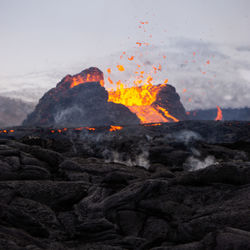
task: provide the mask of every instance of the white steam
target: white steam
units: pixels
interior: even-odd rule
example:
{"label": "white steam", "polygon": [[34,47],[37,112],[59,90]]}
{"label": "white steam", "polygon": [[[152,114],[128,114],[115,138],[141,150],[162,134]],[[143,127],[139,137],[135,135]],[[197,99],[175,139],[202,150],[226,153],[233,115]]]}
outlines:
{"label": "white steam", "polygon": [[116,151],[112,151],[111,153],[110,151],[110,156],[107,160],[106,158],[106,162],[111,162],[123,164],[127,166],[139,166],[148,169],[150,165],[150,163],[148,159],[148,151],[144,151],[140,154],[133,158],[128,155],[127,154],[124,158],[124,154]]}
{"label": "white steam", "polygon": [[56,124],[61,124],[69,121],[69,118],[73,116],[79,116],[79,114],[81,114],[81,116],[84,111],[83,109],[75,105],[75,106],[70,107],[66,109],[62,109],[61,111],[57,112],[54,118]]}
{"label": "white steam", "polygon": [[189,130],[182,130],[182,131],[175,133],[170,134],[165,137],[168,140],[173,140],[177,142],[181,142],[185,144],[186,145],[188,145],[190,142],[195,141],[201,140],[201,136],[197,133],[193,131]]}
{"label": "white steam", "polygon": [[[192,156],[188,157],[185,163],[184,162],[184,166],[187,166],[188,171],[195,171],[201,169],[203,169],[211,165],[216,163],[216,160],[214,156],[210,155],[206,156],[206,158],[202,160],[200,158],[202,154],[201,153],[198,149],[192,146],[190,146],[190,151],[192,152]],[[173,139],[173,137],[175,141],[184,143],[187,146],[192,145],[192,142],[197,141],[202,139],[202,137],[197,133],[193,131],[189,130],[185,130],[169,135],[169,138]]]}
{"label": "white steam", "polygon": [[208,156],[203,160],[201,160],[193,156],[190,156],[187,160],[185,164],[186,165],[187,165],[190,171],[195,171],[201,169],[203,169],[207,167],[216,163],[216,160],[214,156],[208,155],[210,156]]}

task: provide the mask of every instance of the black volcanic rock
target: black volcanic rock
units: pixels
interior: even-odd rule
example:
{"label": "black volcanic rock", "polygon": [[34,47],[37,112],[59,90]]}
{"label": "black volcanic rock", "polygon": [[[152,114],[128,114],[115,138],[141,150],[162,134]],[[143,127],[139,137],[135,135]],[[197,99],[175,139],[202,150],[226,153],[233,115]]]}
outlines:
{"label": "black volcanic rock", "polygon": [[169,113],[170,114],[180,120],[186,120],[187,118],[186,112],[184,107],[180,101],[180,97],[176,91],[176,89],[172,86],[168,84],[163,87],[160,90],[157,94],[157,96],[156,101],[151,105],[154,107],[160,106],[161,107],[168,111]]}
{"label": "black volcanic rock", "polygon": [[[98,68],[89,68],[76,75],[72,76],[68,75],[58,83],[56,87],[47,92],[40,100],[34,111],[33,111],[22,124],[26,126],[32,126],[36,125],[41,126],[89,126],[99,126],[125,124],[135,124],[139,123],[139,119],[124,105],[108,102],[108,93],[103,86],[103,74]],[[75,85],[78,83],[85,83],[83,84]]]}
{"label": "black volcanic rock", "polygon": [[[250,131],[248,122],[221,122],[209,121],[203,122],[185,121],[177,123],[168,123],[155,127],[139,125],[125,126],[123,130],[110,132],[101,127],[94,132],[69,129],[61,133],[48,133],[49,128],[17,128],[10,139],[2,139],[4,135],[0,135],[0,249],[36,249],[71,250],[83,249],[148,250],[179,250],[250,249],[250,218],[249,214],[250,202]],[[202,163],[205,158],[211,155],[215,158],[213,162],[195,171],[186,167],[185,162],[191,157],[196,158]],[[62,151],[59,145],[68,140],[73,142],[70,149],[69,145]],[[107,159],[108,151],[114,158]],[[40,139],[43,143],[35,144]]]}

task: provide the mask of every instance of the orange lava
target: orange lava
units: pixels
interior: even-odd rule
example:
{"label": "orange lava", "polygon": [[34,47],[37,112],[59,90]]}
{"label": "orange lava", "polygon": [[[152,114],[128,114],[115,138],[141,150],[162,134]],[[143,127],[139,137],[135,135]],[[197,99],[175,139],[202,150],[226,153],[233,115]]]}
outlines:
{"label": "orange lava", "polygon": [[97,128],[87,127],[81,127],[73,129],[77,131],[83,131],[81,130],[85,129],[89,131],[95,131],[96,129]]}
{"label": "orange lava", "polygon": [[80,128],[75,128],[74,130],[78,131],[82,131],[83,129],[83,127],[78,127]]}
{"label": "orange lava", "polygon": [[118,70],[120,71],[124,71],[125,70],[123,65],[117,65]]}
{"label": "orange lava", "polygon": [[85,127],[85,129],[91,131],[95,131],[97,129],[90,127]]}
{"label": "orange lava", "polygon": [[[156,96],[158,92],[164,85],[157,86],[150,84],[152,83],[145,84],[141,86],[134,86],[129,88],[125,88],[124,84],[120,82],[117,87],[117,90],[110,90],[109,93],[109,101],[111,102],[118,103],[122,104],[126,106],[146,106],[150,105],[156,100]],[[148,80],[146,81],[151,82],[151,77],[150,77],[146,79]]]}
{"label": "orange lava", "polygon": [[8,130],[4,129],[6,130],[0,130],[0,133],[14,133],[16,131],[12,129]]}
{"label": "orange lava", "polygon": [[113,84],[113,82],[109,76],[108,79],[108,80],[110,84]]}
{"label": "orange lava", "polygon": [[104,81],[100,75],[98,74],[87,74],[87,76],[85,77],[81,77],[83,76],[79,75],[72,77],[72,81],[70,87],[71,88],[72,88],[80,84],[83,84],[89,82],[100,82],[100,85],[104,87]]}
{"label": "orange lava", "polygon": [[150,124],[145,124],[144,126],[150,127],[151,126],[161,126],[163,124],[159,123],[154,123]]}
{"label": "orange lava", "polygon": [[165,117],[169,118],[175,122],[179,122],[179,120],[173,116],[169,114],[169,112],[163,108],[159,106],[157,106],[157,110],[163,113]]}
{"label": "orange lava", "polygon": [[222,111],[219,106],[215,106],[217,107],[217,118],[216,116],[215,121],[219,121],[223,119]]}
{"label": "orange lava", "polygon": [[149,105],[147,106],[128,106],[131,112],[135,113],[140,120],[142,124],[145,123],[163,122],[170,122],[166,118],[153,107]]}
{"label": "orange lava", "polygon": [[121,126],[115,126],[111,125],[109,131],[113,132],[112,131],[122,130],[124,128]]}
{"label": "orange lava", "polygon": [[146,78],[146,82],[140,87],[138,81],[134,81],[134,86],[129,88],[125,88],[124,85],[120,82],[116,90],[109,90],[109,97],[108,101],[125,105],[129,108],[131,112],[135,113],[142,123],[168,122],[172,121],[176,122],[180,121],[168,113],[168,111],[163,108],[159,106],[154,107],[150,105],[156,101],[158,92],[167,84],[155,85],[151,84],[152,78],[150,75]]}

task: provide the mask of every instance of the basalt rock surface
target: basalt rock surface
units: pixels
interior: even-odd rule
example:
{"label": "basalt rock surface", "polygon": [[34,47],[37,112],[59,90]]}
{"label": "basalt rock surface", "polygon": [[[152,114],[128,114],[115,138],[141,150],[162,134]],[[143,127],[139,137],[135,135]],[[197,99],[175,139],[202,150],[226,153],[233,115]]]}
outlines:
{"label": "basalt rock surface", "polygon": [[250,249],[250,136],[249,123],[229,122],[196,122],[189,121],[152,127],[139,125],[124,127],[123,130],[111,132],[104,128],[94,131],[69,130],[51,134],[50,129],[37,129],[15,128],[15,132],[10,135],[0,135],[0,249],[20,250],[33,249],[69,250],[86,249],[111,249],[115,250],[128,249],[177,250]]}

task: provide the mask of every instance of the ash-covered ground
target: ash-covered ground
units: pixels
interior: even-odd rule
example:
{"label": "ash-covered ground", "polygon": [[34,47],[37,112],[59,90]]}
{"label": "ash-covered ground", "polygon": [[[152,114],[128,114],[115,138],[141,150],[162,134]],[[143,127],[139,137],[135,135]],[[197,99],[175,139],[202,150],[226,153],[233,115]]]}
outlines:
{"label": "ash-covered ground", "polygon": [[250,249],[250,122],[183,121],[176,123],[168,123],[154,126],[142,125],[125,126],[121,130],[111,131],[110,127],[99,127],[94,130],[69,128],[33,128],[19,127],[1,130],[0,137],[0,249],[37,249],[118,249],[191,250],[212,249]]}

